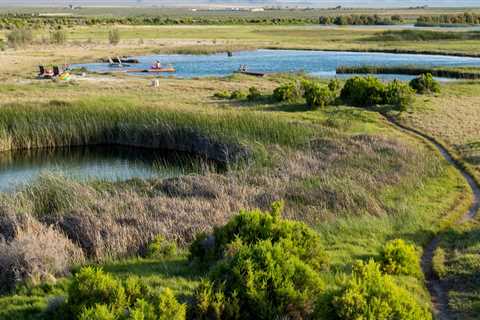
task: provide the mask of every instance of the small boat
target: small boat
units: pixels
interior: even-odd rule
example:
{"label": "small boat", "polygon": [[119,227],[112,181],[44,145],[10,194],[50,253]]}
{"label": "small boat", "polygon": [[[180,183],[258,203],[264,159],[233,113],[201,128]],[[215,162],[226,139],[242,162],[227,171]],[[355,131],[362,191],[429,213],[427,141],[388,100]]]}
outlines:
{"label": "small boat", "polygon": [[159,68],[141,69],[131,69],[125,70],[126,72],[131,73],[172,73],[176,72],[176,69],[172,67],[167,67],[169,68]]}
{"label": "small boat", "polygon": [[163,72],[168,73],[172,73],[176,72],[176,69],[172,67],[167,67],[165,68],[152,68],[145,71],[146,72],[161,73]]}

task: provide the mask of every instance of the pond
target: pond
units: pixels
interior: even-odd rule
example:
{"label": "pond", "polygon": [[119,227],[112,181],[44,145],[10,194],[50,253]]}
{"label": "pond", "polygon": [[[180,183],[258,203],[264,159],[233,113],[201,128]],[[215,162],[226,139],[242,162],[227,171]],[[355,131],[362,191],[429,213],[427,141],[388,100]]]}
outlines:
{"label": "pond", "polygon": [[160,150],[115,146],[83,146],[81,147],[44,148],[39,149],[10,151],[0,153],[0,192],[10,192],[33,181],[43,174],[52,173],[83,181],[91,180],[122,181],[134,178],[169,178],[196,172],[200,166],[200,159],[181,153]]}
{"label": "pond", "polygon": [[[366,65],[389,66],[412,65],[421,67],[442,66],[480,66],[480,58],[432,55],[351,52],[335,51],[272,50],[263,50],[235,52],[232,57],[228,57],[226,53],[209,55],[181,55],[177,54],[171,55],[166,54],[136,57],[140,63],[131,65],[123,69],[148,69],[157,59],[164,65],[171,64],[176,68],[176,73],[163,73],[164,76],[174,75],[175,77],[186,78],[230,75],[242,65],[246,65],[250,71],[266,72],[288,72],[303,71],[316,76],[331,77],[336,76],[336,68],[340,66],[357,66]],[[119,68],[114,68],[105,63],[91,63],[71,66],[74,68],[83,67],[90,71],[103,72],[112,72],[119,71]],[[397,78],[409,79],[411,76],[397,76]]]}

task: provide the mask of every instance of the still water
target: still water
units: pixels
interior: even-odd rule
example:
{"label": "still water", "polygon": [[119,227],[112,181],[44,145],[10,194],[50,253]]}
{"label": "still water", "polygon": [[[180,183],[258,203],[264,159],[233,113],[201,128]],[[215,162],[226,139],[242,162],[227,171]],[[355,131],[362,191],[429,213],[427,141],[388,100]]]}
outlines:
{"label": "still water", "polygon": [[[94,179],[110,181],[123,181],[133,178],[169,178],[195,172],[199,168],[200,160],[184,154],[163,151],[129,147],[111,146],[86,146],[82,147],[48,148],[29,150],[23,150],[4,152],[0,152],[0,192],[9,192],[33,181],[43,174],[50,173],[58,174],[75,179],[83,181]],[[198,166],[194,163],[198,161]]]}
{"label": "still water", "polygon": [[[419,67],[442,66],[480,66],[480,58],[430,55],[375,53],[349,52],[337,51],[338,52],[290,50],[257,50],[252,51],[235,52],[233,57],[228,57],[226,53],[209,55],[156,55],[135,57],[140,60],[140,64],[134,64],[126,68],[147,69],[157,60],[165,65],[171,64],[177,69],[176,73],[162,75],[168,76],[172,75],[177,77],[186,78],[230,75],[242,65],[247,65],[249,70],[261,72],[290,72],[303,71],[315,76],[332,77],[336,75],[336,68],[340,66],[358,66],[365,65],[388,66],[414,65]],[[111,72],[118,71],[118,68],[113,68],[105,63],[78,64],[71,67],[84,67],[91,71],[102,72]],[[412,78],[407,76],[399,76],[396,78]]]}

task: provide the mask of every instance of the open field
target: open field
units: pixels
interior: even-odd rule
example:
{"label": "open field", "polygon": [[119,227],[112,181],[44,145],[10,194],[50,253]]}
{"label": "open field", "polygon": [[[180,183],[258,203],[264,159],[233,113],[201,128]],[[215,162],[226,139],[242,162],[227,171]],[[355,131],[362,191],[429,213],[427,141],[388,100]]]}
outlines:
{"label": "open field", "polygon": [[479,159],[480,155],[480,132],[478,126],[480,119],[480,111],[479,107],[480,99],[476,83],[470,83],[453,83],[446,87],[445,91],[439,95],[426,98],[422,101],[418,101],[414,112],[403,115],[402,120],[403,122],[416,127],[429,134],[443,141],[459,155],[461,159],[474,169],[478,177],[480,177],[480,163]]}

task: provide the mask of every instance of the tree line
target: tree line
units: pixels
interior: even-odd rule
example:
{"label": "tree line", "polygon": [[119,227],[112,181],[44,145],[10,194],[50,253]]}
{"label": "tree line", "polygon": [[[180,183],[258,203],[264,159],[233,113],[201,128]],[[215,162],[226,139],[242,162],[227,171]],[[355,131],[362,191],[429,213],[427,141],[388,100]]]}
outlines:
{"label": "tree line", "polygon": [[39,29],[47,27],[57,28],[62,26],[71,27],[80,25],[84,26],[101,25],[211,25],[230,24],[232,25],[241,24],[286,25],[305,24],[317,24],[326,25],[330,24],[339,25],[384,25],[395,24],[403,22],[403,18],[398,15],[389,16],[369,15],[347,15],[331,16],[309,17],[244,17],[221,16],[211,17],[181,17],[175,18],[163,16],[143,16],[121,17],[89,17],[75,16],[47,17],[38,15],[24,14],[6,14],[0,16],[0,29],[11,29],[26,28]]}
{"label": "tree line", "polygon": [[465,12],[466,13],[455,15],[449,15],[427,16],[422,16],[417,19],[416,25],[419,26],[444,25],[456,25],[460,24],[469,25],[476,25],[480,24],[480,14]]}

